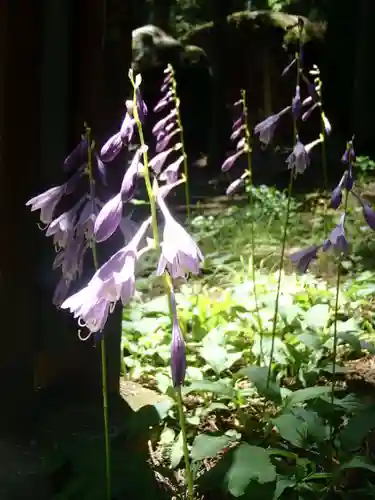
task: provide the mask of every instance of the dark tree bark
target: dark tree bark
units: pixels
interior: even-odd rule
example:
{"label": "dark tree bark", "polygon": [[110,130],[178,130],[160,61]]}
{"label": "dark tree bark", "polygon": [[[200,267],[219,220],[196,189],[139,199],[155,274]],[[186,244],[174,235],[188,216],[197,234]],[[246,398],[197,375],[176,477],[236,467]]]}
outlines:
{"label": "dark tree bark", "polygon": [[225,62],[229,56],[226,52],[226,32],[227,16],[231,10],[230,2],[219,2],[216,0],[210,0],[211,14],[213,22],[213,32],[211,53],[212,59],[213,84],[212,99],[212,109],[211,134],[209,152],[209,165],[213,168],[218,169],[222,163],[225,156],[228,144],[229,130],[228,126],[230,120],[226,106],[227,100],[226,92],[227,84],[227,78],[225,66]]}

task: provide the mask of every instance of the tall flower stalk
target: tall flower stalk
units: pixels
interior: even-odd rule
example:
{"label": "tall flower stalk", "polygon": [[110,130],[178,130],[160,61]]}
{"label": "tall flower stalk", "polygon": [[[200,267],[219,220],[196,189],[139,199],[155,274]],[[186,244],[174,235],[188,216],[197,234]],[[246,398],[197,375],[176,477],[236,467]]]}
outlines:
{"label": "tall flower stalk", "polygon": [[[191,467],[189,453],[187,437],[187,429],[181,390],[185,375],[186,364],[184,353],[181,353],[181,345],[184,350],[184,342],[178,322],[173,289],[173,271],[167,272],[165,258],[161,251],[157,275],[162,273],[165,290],[167,295],[172,323],[172,378],[175,391],[179,417],[179,423],[182,434],[183,442],[183,449],[188,496],[189,500],[193,500],[194,496],[194,486],[193,475]],[[159,189],[156,179],[153,187],[151,183],[150,166],[147,149],[144,138],[142,125],[137,112],[137,87],[140,83],[133,79],[133,75],[130,70],[129,74],[134,90],[134,116],[138,130],[141,147],[143,147],[143,156],[144,176],[147,193],[149,199],[151,210],[151,220],[154,243],[156,248],[160,250],[158,222],[157,221],[157,204],[156,199]],[[163,198],[160,199],[163,210],[167,208],[163,205]],[[174,237],[179,235],[173,233]],[[176,110],[178,108],[176,100]],[[161,261],[164,265],[160,266]]]}
{"label": "tall flower stalk", "polygon": [[[101,336],[100,341],[101,373],[102,394],[103,410],[104,435],[105,447],[105,460],[106,482],[107,500],[111,500],[111,464],[110,449],[109,430],[108,407],[108,395],[107,372],[107,362],[105,340],[105,336]],[[93,145],[91,141],[91,129],[86,126],[87,154],[87,167],[86,171],[89,179],[89,185],[90,199],[94,204],[95,196],[95,182],[93,173],[92,156]],[[90,246],[95,270],[99,270],[99,264],[95,239],[91,239]]]}
{"label": "tall flower stalk", "polygon": [[287,242],[290,212],[294,176],[298,173],[302,173],[309,162],[305,147],[299,141],[297,124],[301,111],[300,80],[302,53],[302,41],[303,21],[299,18],[299,23],[298,50],[295,55],[296,73],[296,86],[295,95],[292,102],[293,136],[295,145],[293,151],[287,160],[290,170],[290,178],[288,188],[287,201],[281,246],[280,258],[278,270],[278,278],[277,282],[275,304],[272,326],[270,356],[267,377],[267,388],[271,379],[273,359],[274,355],[276,333],[279,311],[279,305],[281,289],[283,269]]}
{"label": "tall flower stalk", "polygon": [[[162,97],[153,110],[159,112],[167,108],[173,107],[166,117],[158,123],[160,126],[154,127],[153,131],[157,142],[156,149],[157,153],[166,152],[172,138],[179,136],[179,143],[175,146],[174,150],[182,149],[180,158],[182,161],[185,180],[185,197],[187,221],[189,225],[191,221],[191,202],[187,156],[184,139],[184,131],[180,111],[180,100],[178,96],[177,83],[174,70],[172,65],[169,63],[167,67],[164,71],[165,76],[161,88],[161,93]],[[180,163],[175,166],[177,170]]]}

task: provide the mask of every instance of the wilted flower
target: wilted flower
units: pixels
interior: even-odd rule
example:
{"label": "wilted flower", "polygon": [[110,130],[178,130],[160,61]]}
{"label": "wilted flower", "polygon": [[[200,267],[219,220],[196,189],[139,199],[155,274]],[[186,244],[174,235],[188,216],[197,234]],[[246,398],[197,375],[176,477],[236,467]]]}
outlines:
{"label": "wilted flower", "polygon": [[259,134],[259,139],[263,144],[267,146],[269,144],[273,137],[276,127],[281,116],[285,114],[290,111],[291,107],[289,106],[278,113],[270,116],[255,126],[254,130],[254,134]]}
{"label": "wilted flower", "polygon": [[203,256],[200,250],[192,238],[180,224],[174,219],[166,205],[163,196],[158,192],[157,200],[164,217],[165,224],[163,234],[163,240],[161,244],[161,250],[162,250],[157,269],[156,274],[160,276],[167,269],[172,278],[185,277],[186,273],[198,274],[200,269],[200,264],[203,260]]}
{"label": "wilted flower", "polygon": [[186,371],[186,350],[185,343],[178,320],[176,304],[174,292],[171,290],[170,296],[172,319],[172,331],[171,354],[171,371],[173,384],[174,388],[180,388],[184,383]]}

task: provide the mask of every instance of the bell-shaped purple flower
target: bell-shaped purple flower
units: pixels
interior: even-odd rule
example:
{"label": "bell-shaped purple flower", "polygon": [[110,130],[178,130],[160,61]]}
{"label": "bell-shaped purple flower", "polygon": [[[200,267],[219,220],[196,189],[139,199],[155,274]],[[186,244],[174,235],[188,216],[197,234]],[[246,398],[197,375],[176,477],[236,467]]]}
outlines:
{"label": "bell-shaped purple flower", "polygon": [[120,223],[122,217],[123,205],[121,193],[118,193],[105,204],[100,211],[95,221],[94,230],[95,239],[98,243],[104,241],[113,235]]}
{"label": "bell-shaped purple flower", "polygon": [[368,202],[363,200],[360,195],[359,195],[354,191],[352,191],[353,196],[358,200],[362,207],[363,215],[366,222],[371,229],[375,231],[375,212]]}
{"label": "bell-shaped purple flower", "polygon": [[333,189],[333,190],[331,194],[331,207],[336,210],[337,209],[338,209],[341,204],[342,200],[342,187],[339,185]]}
{"label": "bell-shaped purple flower", "polygon": [[112,161],[121,151],[123,147],[123,142],[120,131],[110,137],[104,145],[102,146],[100,154],[102,161],[106,163]]}
{"label": "bell-shaped purple flower", "polygon": [[145,102],[144,101],[139,87],[137,87],[135,93],[136,91],[136,97],[137,107],[138,117],[140,122],[143,123],[147,114],[148,110]]}
{"label": "bell-shaped purple flower", "polygon": [[181,387],[184,383],[186,372],[186,348],[184,338],[178,320],[175,297],[172,290],[170,295],[172,318],[172,331],[171,354],[171,370],[173,386],[175,389]]}
{"label": "bell-shaped purple flower", "polygon": [[159,179],[168,183],[173,183],[177,181],[179,169],[184,160],[184,155],[181,155],[179,158],[167,166],[163,172],[160,175]]}
{"label": "bell-shaped purple flower", "polygon": [[296,267],[298,271],[302,274],[306,272],[310,264],[313,260],[317,259],[317,254],[322,245],[313,245],[313,246],[303,249],[294,253],[289,256],[290,259]]}
{"label": "bell-shaped purple flower", "polygon": [[31,206],[31,211],[40,210],[40,220],[45,224],[50,224],[53,218],[54,212],[58,203],[59,203],[65,192],[65,185],[53,187],[42,193],[34,197],[27,201],[26,206]]}
{"label": "bell-shaped purple flower", "polygon": [[232,168],[236,161],[245,153],[245,149],[241,149],[243,150],[240,150],[235,153],[227,158],[224,162],[221,168],[222,171],[225,172]]}
{"label": "bell-shaped purple flower", "polygon": [[172,90],[169,90],[164,97],[161,98],[154,108],[154,112],[158,112],[162,110],[170,104],[173,100],[173,94]]}
{"label": "bell-shaped purple flower", "polygon": [[164,137],[162,137],[160,141],[158,141],[155,148],[157,153],[164,151],[166,147],[167,147],[174,136],[181,132],[181,128],[177,128],[173,130],[168,134],[164,135]]}
{"label": "bell-shaped purple flower", "polygon": [[143,169],[143,165],[140,161],[141,156],[147,149],[148,146],[137,148],[131,163],[129,167],[126,171],[124,176],[120,190],[121,198],[123,203],[127,202],[134,196],[136,188],[138,177],[140,173]]}
{"label": "bell-shaped purple flower", "polygon": [[175,148],[170,148],[155,155],[149,162],[149,166],[156,174],[160,174],[161,171],[168,157],[172,152],[173,150],[177,150],[181,148],[183,144],[179,144],[174,147]]}
{"label": "bell-shaped purple flower", "polygon": [[277,125],[281,116],[290,111],[291,107],[289,106],[278,113],[270,116],[255,126],[254,130],[254,134],[259,135],[259,139],[266,147],[270,143],[272,139]]}
{"label": "bell-shaped purple flower", "polygon": [[174,120],[177,116],[177,110],[173,109],[168,115],[157,122],[154,126],[152,130],[153,135],[157,135],[160,131],[164,130],[167,125],[168,125],[170,121]]}
{"label": "bell-shaped purple flower", "polygon": [[346,214],[344,213],[341,217],[339,223],[337,224],[323,244],[322,249],[324,251],[326,251],[332,247],[337,253],[347,255],[349,248],[348,242],[346,238],[345,229],[345,218]]}
{"label": "bell-shaped purple flower", "polygon": [[228,187],[226,191],[226,195],[230,196],[230,195],[234,194],[237,190],[245,184],[245,180],[248,175],[249,175],[248,172],[245,172],[241,177],[233,181]]}
{"label": "bell-shaped purple flower", "polygon": [[310,163],[310,159],[307,151],[303,143],[298,139],[292,152],[285,161],[288,163],[288,168],[294,171],[295,174],[302,174],[309,165]]}
{"label": "bell-shaped purple flower", "polygon": [[347,147],[341,159],[342,162],[346,164],[351,164],[355,161],[356,157],[355,151],[354,149],[353,142],[352,140],[347,143]]}
{"label": "bell-shaped purple flower", "polygon": [[293,97],[292,104],[292,112],[296,121],[299,117],[301,112],[302,105],[301,102],[300,87],[298,84],[296,87],[295,96]]}
{"label": "bell-shaped purple flower", "polygon": [[71,173],[75,171],[84,164],[88,162],[88,151],[89,145],[87,137],[84,137],[80,142],[66,158],[65,158],[63,166],[64,172]]}
{"label": "bell-shaped purple flower", "polygon": [[46,237],[53,236],[54,245],[60,248],[65,248],[68,243],[74,235],[75,228],[78,212],[85,200],[85,197],[83,197],[69,210],[63,213],[58,217],[51,222],[48,227],[46,231]]}
{"label": "bell-shaped purple flower", "polygon": [[180,224],[174,219],[166,205],[164,199],[159,192],[157,198],[158,203],[164,217],[165,223],[163,234],[163,240],[161,244],[161,254],[157,268],[156,274],[160,277],[167,269],[172,278],[185,277],[187,273],[198,274],[200,269],[200,265],[203,260],[203,256],[200,250],[192,238]]}

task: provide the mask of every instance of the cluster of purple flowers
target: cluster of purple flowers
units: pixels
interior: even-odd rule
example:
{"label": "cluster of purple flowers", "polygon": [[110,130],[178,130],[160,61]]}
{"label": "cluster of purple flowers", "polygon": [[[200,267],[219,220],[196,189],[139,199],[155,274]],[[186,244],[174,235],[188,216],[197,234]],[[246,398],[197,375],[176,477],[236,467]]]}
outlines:
{"label": "cluster of purple flowers", "polygon": [[[40,220],[44,224],[47,236],[52,236],[57,252],[53,268],[61,267],[61,279],[55,291],[54,304],[70,311],[78,321],[79,326],[88,330],[87,338],[92,334],[100,336],[109,315],[120,300],[126,306],[134,296],[136,285],[136,264],[144,253],[155,249],[159,236],[154,234],[154,239],[146,238],[150,226],[156,222],[149,216],[129,238],[128,227],[129,217],[124,214],[126,204],[133,198],[139,178],[153,176],[152,197],[164,220],[164,226],[159,251],[159,260],[156,271],[158,276],[168,273],[172,281],[170,291],[172,322],[172,376],[174,385],[179,386],[183,383],[186,365],[184,340],[179,326],[173,288],[173,279],[183,277],[189,273],[198,274],[203,257],[202,253],[190,235],[173,217],[166,203],[166,197],[171,190],[184,180],[178,180],[178,166],[182,163],[181,157],[165,166],[169,153],[182,149],[180,143],[168,148],[172,139],[179,131],[175,121],[176,113],[174,109],[154,126],[157,141],[156,154],[149,162],[147,146],[140,139],[142,126],[147,114],[147,107],[142,99],[140,89],[141,79],[137,76],[134,83],[131,75],[134,91],[134,101],[126,101],[126,114],[119,130],[104,144],[99,155],[95,150],[88,133],[65,161],[63,166],[70,176],[66,183],[52,188],[28,201],[32,211],[40,210]],[[99,267],[86,285],[76,293],[68,296],[71,284],[82,272],[85,254],[90,247],[96,255],[96,244],[107,240],[118,230],[122,231],[127,242]],[[128,148],[138,139],[139,144],[126,170],[119,188],[104,204],[99,198],[97,188],[105,183],[106,170],[121,150]],[[170,91],[168,87],[171,79],[171,71],[167,70],[162,90],[164,94],[156,109],[163,109],[170,101]],[[74,206],[57,215],[63,198],[68,203],[73,194]]]}
{"label": "cluster of purple flowers", "polygon": [[331,208],[338,209],[343,201],[343,192],[345,192],[344,201],[344,209],[337,224],[322,244],[317,244],[294,253],[290,257],[291,261],[295,264],[298,271],[302,273],[306,272],[311,262],[317,258],[320,251],[325,252],[332,248],[336,253],[347,255],[349,246],[346,236],[345,229],[345,224],[347,217],[347,208],[348,198],[350,194],[359,202],[362,208],[364,218],[370,228],[375,231],[375,212],[371,206],[355,191],[354,187],[353,164],[355,160],[355,153],[353,143],[353,139],[348,143],[341,160],[347,167],[338,184],[331,193]]}

